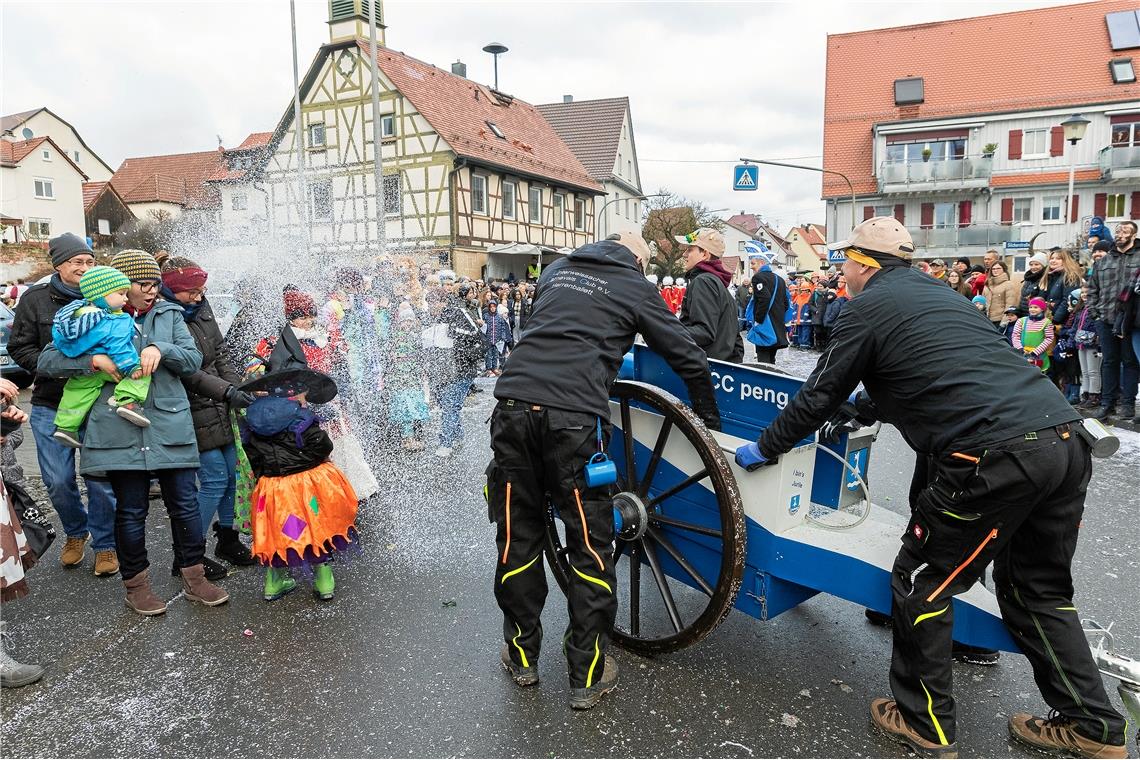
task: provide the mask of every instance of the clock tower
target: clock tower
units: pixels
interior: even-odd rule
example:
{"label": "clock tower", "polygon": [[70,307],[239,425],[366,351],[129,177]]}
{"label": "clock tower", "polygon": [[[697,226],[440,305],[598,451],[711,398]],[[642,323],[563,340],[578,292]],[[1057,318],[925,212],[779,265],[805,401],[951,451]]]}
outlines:
{"label": "clock tower", "polygon": [[378,45],[385,46],[385,26],[382,0],[329,0],[329,12],[330,42],[333,43],[360,38],[369,39],[370,5],[376,2],[376,37]]}

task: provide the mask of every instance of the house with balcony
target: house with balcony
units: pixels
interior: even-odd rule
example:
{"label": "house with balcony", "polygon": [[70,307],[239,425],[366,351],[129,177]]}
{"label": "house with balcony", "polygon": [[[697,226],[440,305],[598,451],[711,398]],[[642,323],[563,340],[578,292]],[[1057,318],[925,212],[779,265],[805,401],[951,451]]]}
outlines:
{"label": "house with balcony", "polygon": [[[918,259],[979,257],[991,247],[1012,255],[1015,271],[1022,268],[1029,249],[1080,245],[1092,215],[1103,216],[1109,224],[1140,217],[1140,90],[1132,57],[1140,51],[1140,14],[1128,0],[1103,1],[829,36],[825,93],[824,168],[844,174],[852,182],[855,198],[843,177],[824,174],[822,197],[827,203],[827,229],[843,230],[870,216],[894,216],[912,232]],[[1080,39],[1064,56],[1040,55],[1059,39]]]}

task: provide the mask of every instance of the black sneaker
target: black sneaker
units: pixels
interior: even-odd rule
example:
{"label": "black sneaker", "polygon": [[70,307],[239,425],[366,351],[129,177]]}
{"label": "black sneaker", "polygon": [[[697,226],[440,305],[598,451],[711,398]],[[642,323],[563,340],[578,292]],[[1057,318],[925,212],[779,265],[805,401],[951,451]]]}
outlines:
{"label": "black sneaker", "polygon": [[893,626],[893,619],[891,615],[882,613],[872,609],[868,608],[865,611],[865,616],[868,622],[877,626],[889,628]]}
{"label": "black sneaker", "polygon": [[525,667],[514,663],[510,658],[508,645],[504,644],[501,650],[501,661],[504,669],[509,673],[516,684],[520,687],[527,687],[538,684],[539,680],[537,669],[534,667]]}
{"label": "black sneaker", "polygon": [[1119,408],[1119,418],[1123,421],[1133,421],[1136,416],[1136,408],[1134,404],[1124,405],[1122,404]]}
{"label": "black sneaker", "polygon": [[611,691],[617,686],[618,678],[618,666],[616,661],[607,654],[604,661],[604,669],[601,680],[588,687],[582,688],[571,688],[569,706],[576,710],[587,710],[597,705],[603,696]]}
{"label": "black sneaker", "polygon": [[[227,577],[229,573],[229,569],[224,565],[204,556],[202,560],[206,579],[210,581],[214,581],[221,580]],[[175,563],[172,567],[171,577],[181,577],[180,569]]]}
{"label": "black sneaker", "polygon": [[1115,406],[1104,406],[1102,405],[1096,413],[1091,416],[1100,421],[1107,421],[1115,416]]}
{"label": "black sneaker", "polygon": [[81,448],[83,443],[79,440],[77,432],[68,431],[60,428],[56,428],[52,435],[53,439],[61,444],[70,448]]}
{"label": "black sneaker", "polygon": [[133,402],[123,404],[117,404],[115,407],[115,413],[122,418],[135,425],[141,427],[147,427],[151,424],[149,419],[141,413],[141,407]]}
{"label": "black sneaker", "polygon": [[1000,657],[999,651],[964,644],[954,641],[952,647],[952,658],[957,661],[974,665],[987,667],[997,665]]}

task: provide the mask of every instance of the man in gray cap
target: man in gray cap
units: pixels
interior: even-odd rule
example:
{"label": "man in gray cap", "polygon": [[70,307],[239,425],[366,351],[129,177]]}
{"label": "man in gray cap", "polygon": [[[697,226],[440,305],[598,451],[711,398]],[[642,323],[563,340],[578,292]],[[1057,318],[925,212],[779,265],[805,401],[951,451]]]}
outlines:
{"label": "man in gray cap", "polygon": [[[65,446],[53,438],[55,414],[63,392],[64,380],[37,375],[31,400],[30,424],[35,438],[41,476],[67,536],[60,559],[64,567],[73,568],[82,564],[87,539],[91,539],[95,557],[94,573],[98,576],[114,576],[119,570],[114,531],[115,511],[114,498],[108,483],[85,478],[88,495],[88,508],[84,507],[77,487],[75,449]],[[35,374],[40,353],[52,340],[52,320],[59,309],[82,296],[79,290],[79,280],[84,273],[96,264],[94,254],[83,239],[70,232],[49,240],[49,253],[55,272],[49,283],[32,286],[22,297],[16,310],[8,345],[8,352],[20,367]]]}
{"label": "man in gray cap", "polygon": [[[891,217],[874,217],[855,227],[848,239],[828,247],[846,252],[842,270],[851,296],[834,325],[828,347],[805,385],[756,442],[739,447],[735,461],[749,471],[771,463],[823,424],[849,399],[861,417],[894,423],[908,444],[931,463],[924,487],[914,489],[911,517],[891,574],[894,649],[889,675],[894,698],[871,701],[871,723],[886,735],[927,757],[957,757],[951,654],[953,619],[952,597],[969,589],[991,561],[1000,611],[1010,633],[1030,661],[1038,688],[1055,714],[1047,719],[1019,712],[1008,719],[1012,737],[1037,748],[1089,757],[1126,758],[1125,721],[1109,701],[1074,606],[1071,567],[1092,468],[1090,447],[1075,429],[1081,418],[1050,380],[1012,351],[983,315],[954,291],[910,268],[914,247],[908,230]],[[925,403],[930,398],[970,399],[969,405]],[[974,347],[975,361],[961,362],[962,345]],[[994,393],[993,388],[1017,388],[1016,393]],[[851,396],[861,381],[866,391]]]}

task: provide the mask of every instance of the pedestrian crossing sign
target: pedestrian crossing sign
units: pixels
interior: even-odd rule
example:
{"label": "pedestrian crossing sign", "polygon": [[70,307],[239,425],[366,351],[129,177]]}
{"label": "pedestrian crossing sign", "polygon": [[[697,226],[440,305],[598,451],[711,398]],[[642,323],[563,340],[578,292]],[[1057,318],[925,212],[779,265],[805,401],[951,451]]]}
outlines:
{"label": "pedestrian crossing sign", "polygon": [[845,251],[842,249],[837,249],[828,251],[828,264],[841,265],[846,261]]}
{"label": "pedestrian crossing sign", "polygon": [[759,166],[747,164],[743,164],[734,166],[733,183],[733,191],[757,191]]}

